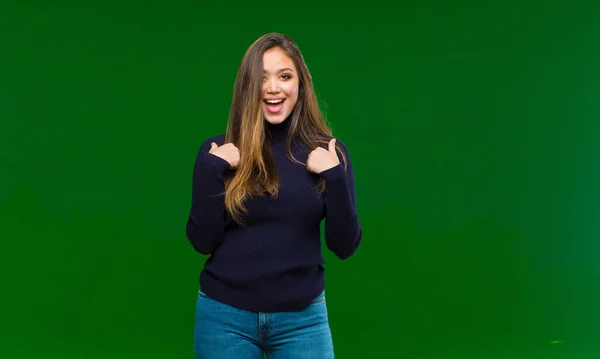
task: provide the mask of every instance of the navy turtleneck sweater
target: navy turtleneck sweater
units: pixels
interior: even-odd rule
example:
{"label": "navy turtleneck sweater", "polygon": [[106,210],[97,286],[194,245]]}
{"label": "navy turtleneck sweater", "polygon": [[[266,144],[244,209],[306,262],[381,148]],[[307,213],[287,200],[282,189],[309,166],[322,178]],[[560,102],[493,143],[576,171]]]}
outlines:
{"label": "navy turtleneck sweater", "polygon": [[[346,168],[341,164],[319,174],[309,173],[305,166],[291,161],[286,154],[286,140],[289,120],[279,125],[267,124],[267,136],[272,147],[275,165],[279,180],[279,197],[265,196],[251,199],[246,202],[245,226],[238,226],[226,212],[223,199],[225,172],[232,170],[226,161],[209,153],[211,141],[223,146],[224,135],[209,138],[201,146],[197,156],[193,174],[192,201],[186,231],[187,237],[194,248],[202,254],[210,255],[200,275],[200,286],[205,293],[213,299],[240,309],[256,312],[274,312],[297,311],[306,308],[325,286],[320,227],[321,221],[325,219],[324,236],[327,248],[341,259],[349,258],[356,250],[362,240],[362,232],[355,206],[355,193],[353,171],[346,147],[338,140],[338,144],[346,155]],[[292,147],[295,158],[306,164],[309,151],[298,145]],[[316,185],[320,175],[326,182],[325,192],[319,192]]]}

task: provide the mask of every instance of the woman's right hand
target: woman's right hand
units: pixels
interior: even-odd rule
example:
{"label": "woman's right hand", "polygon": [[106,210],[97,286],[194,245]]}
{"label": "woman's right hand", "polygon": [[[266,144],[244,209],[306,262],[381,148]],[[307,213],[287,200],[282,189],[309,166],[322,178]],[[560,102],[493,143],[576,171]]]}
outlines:
{"label": "woman's right hand", "polygon": [[232,168],[234,168],[238,166],[240,159],[240,154],[239,150],[236,146],[231,143],[227,143],[219,147],[216,143],[212,142],[209,152],[210,153],[221,158],[229,163]]}

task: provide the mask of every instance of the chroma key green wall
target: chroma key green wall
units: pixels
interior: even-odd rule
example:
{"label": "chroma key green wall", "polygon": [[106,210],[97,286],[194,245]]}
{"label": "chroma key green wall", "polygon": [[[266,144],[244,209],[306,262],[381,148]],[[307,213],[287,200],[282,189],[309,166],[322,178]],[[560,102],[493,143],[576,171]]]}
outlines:
{"label": "chroma key green wall", "polygon": [[0,78],[0,200],[3,288],[0,356],[7,358],[191,358],[196,279],[206,257],[194,252],[184,236],[194,158],[201,141],[224,130],[236,69],[247,46],[263,33],[277,31],[292,35],[303,52],[336,135],[348,145],[355,166],[359,212],[364,228],[364,243],[354,258],[342,263],[327,252],[328,302],[337,358],[486,359],[587,359],[600,357],[599,263],[600,139],[600,6],[593,2],[519,1],[491,2],[456,1],[401,2],[393,7],[342,4],[319,7],[286,3],[260,6],[206,5],[191,1],[137,1],[122,3],[83,2],[36,5],[17,1],[0,6],[1,73]]}

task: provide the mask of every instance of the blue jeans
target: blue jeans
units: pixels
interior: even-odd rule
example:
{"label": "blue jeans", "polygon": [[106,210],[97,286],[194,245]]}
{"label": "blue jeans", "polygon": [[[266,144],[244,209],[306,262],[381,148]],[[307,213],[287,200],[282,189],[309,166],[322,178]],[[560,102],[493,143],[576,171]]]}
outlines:
{"label": "blue jeans", "polygon": [[301,311],[293,312],[256,313],[238,309],[209,298],[205,293],[199,291],[196,307],[196,315],[194,331],[194,350],[197,359],[263,359],[264,354],[270,359],[334,359],[332,339],[330,330],[324,292],[317,297],[308,308]]}

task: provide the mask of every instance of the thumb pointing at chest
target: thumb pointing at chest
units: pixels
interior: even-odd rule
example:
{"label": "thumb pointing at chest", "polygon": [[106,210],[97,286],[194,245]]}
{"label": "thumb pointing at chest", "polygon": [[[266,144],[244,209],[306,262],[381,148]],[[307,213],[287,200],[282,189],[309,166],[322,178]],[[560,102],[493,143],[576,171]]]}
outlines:
{"label": "thumb pointing at chest", "polygon": [[329,143],[329,152],[331,152],[335,153],[335,148],[336,140],[334,137]]}

